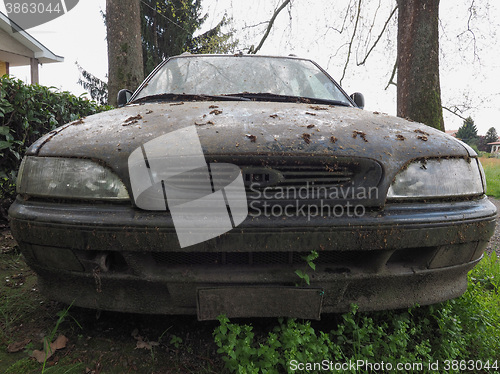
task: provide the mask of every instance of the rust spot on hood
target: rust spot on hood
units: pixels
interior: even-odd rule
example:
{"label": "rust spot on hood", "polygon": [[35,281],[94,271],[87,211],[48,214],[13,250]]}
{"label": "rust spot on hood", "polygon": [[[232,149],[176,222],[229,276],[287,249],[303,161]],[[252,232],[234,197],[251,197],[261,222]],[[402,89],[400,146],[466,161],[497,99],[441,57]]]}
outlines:
{"label": "rust spot on hood", "polygon": [[306,143],[306,144],[310,144],[311,143],[310,136],[311,138],[311,134],[305,133],[303,133],[301,137],[303,138]]}

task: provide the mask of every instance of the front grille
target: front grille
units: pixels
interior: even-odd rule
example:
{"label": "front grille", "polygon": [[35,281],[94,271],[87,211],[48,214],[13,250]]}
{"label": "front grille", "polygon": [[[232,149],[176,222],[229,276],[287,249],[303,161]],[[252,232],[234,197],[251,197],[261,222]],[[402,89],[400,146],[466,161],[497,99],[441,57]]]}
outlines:
{"label": "front grille", "polygon": [[383,200],[383,196],[379,196],[377,188],[382,177],[382,168],[378,162],[368,159],[324,157],[290,157],[278,158],[264,157],[260,159],[249,157],[244,160],[235,159],[231,160],[224,160],[224,162],[231,162],[239,166],[242,172],[248,202],[251,209],[259,209],[268,202],[274,205],[290,206],[299,203],[299,205],[318,205],[322,202],[324,206],[339,206],[351,202],[355,204],[359,203],[366,207],[375,207],[380,205]]}
{"label": "front grille", "polygon": [[[328,165],[315,165],[313,166],[275,166],[269,169],[278,172],[281,176],[280,180],[276,182],[276,186],[284,187],[295,186],[293,187],[314,186],[334,186],[350,184],[355,173],[346,166]],[[249,186],[253,183],[266,185],[270,180],[269,172],[268,174],[264,168],[259,174],[254,171],[247,171],[244,167],[242,170],[245,184]]]}
{"label": "front grille", "polygon": [[[152,256],[157,265],[181,266],[190,265],[209,265],[218,266],[241,265],[294,265],[305,264],[304,257],[308,256],[311,252],[299,252],[294,251],[286,252],[271,251],[269,252],[153,252]],[[359,262],[360,253],[356,252],[325,251],[320,253],[318,259],[314,261],[316,264],[329,265],[346,265],[355,262]]]}

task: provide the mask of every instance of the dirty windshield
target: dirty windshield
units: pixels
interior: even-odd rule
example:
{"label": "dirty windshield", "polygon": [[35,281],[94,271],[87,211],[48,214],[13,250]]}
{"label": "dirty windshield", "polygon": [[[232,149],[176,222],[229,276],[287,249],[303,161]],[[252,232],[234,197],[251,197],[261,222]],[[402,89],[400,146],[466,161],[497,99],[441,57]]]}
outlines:
{"label": "dirty windshield", "polygon": [[326,75],[311,61],[291,58],[285,58],[250,56],[182,56],[171,59],[159,69],[139,91],[134,100],[165,94],[218,96],[225,95],[245,96],[245,94],[263,94],[272,100],[273,96],[309,98],[331,101],[350,106],[349,100],[330,78]]}

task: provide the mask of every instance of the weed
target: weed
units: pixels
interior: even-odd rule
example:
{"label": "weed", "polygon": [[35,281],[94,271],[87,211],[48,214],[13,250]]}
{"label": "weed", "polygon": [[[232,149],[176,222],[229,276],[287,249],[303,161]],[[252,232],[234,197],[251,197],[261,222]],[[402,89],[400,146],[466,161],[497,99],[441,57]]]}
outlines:
{"label": "weed", "polygon": [[296,270],[295,273],[301,280],[301,284],[296,284],[296,286],[303,286],[305,282],[306,285],[310,285],[310,278],[307,272],[308,268],[311,268],[314,272],[316,268],[316,266],[313,261],[317,259],[319,255],[318,254],[317,252],[313,250],[308,256],[303,256],[302,259],[306,262],[305,266],[303,270]]}
{"label": "weed", "polygon": [[71,303],[68,307],[62,310],[57,313],[58,318],[56,324],[52,330],[49,335],[44,338],[44,349],[45,357],[43,363],[42,370],[42,374],[46,373],[46,366],[48,358],[50,358],[54,352],[52,350],[51,343],[53,342],[61,324],[64,322],[67,317],[71,317],[74,322],[82,329],[81,325],[68,313],[73,303]]}
{"label": "weed", "polygon": [[177,349],[179,349],[183,341],[182,338],[181,338],[177,336],[172,334],[171,336],[170,343],[172,345]]}
{"label": "weed", "polygon": [[[500,297],[499,293],[500,271],[500,262],[494,254],[483,259],[477,267],[470,273],[468,290],[462,297],[435,305],[422,307],[416,306],[407,310],[360,313],[354,304],[349,312],[343,314],[335,327],[330,332],[313,328],[310,321],[298,321],[294,319],[278,319],[277,324],[266,336],[256,336],[251,325],[232,324],[226,316],[219,316],[219,325],[214,331],[214,340],[227,368],[232,372],[245,373],[274,373],[299,371],[309,373],[330,369],[311,363],[363,362],[365,367],[342,368],[342,372],[348,373],[371,372],[365,366],[384,362],[387,368],[396,368],[398,364],[411,365],[419,362],[422,366],[418,371],[426,370],[431,363],[457,362],[470,360],[490,362],[493,370],[498,370],[500,346]],[[449,373],[458,373],[462,369],[450,367]]]}

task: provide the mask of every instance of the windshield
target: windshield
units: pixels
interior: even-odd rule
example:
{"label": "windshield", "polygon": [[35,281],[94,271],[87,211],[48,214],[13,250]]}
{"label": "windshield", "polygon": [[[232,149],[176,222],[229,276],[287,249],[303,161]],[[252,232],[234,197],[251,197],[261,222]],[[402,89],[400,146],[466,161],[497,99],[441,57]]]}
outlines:
{"label": "windshield", "polygon": [[251,56],[198,56],[194,55],[175,57],[170,59],[151,77],[146,82],[135,96],[133,100],[151,96],[165,94],[194,95],[205,95],[212,96],[254,93],[318,99],[336,101],[350,105],[349,100],[333,81],[311,61],[291,58],[286,58]]}

